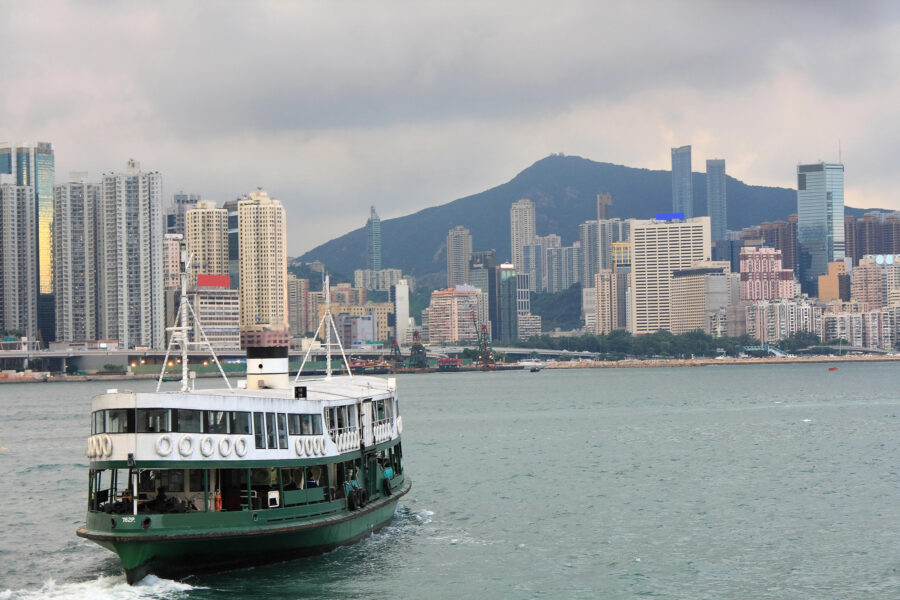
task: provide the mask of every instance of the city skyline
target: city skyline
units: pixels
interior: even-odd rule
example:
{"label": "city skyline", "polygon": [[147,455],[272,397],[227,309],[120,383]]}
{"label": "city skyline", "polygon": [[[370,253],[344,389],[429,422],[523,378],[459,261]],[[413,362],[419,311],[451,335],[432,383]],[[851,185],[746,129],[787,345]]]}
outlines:
{"label": "city skyline", "polygon": [[[698,158],[726,156],[730,174],[744,182],[793,188],[793,164],[823,160],[852,164],[853,182],[846,190],[846,205],[899,210],[895,164],[898,82],[881,74],[896,71],[900,6],[884,1],[811,12],[804,5],[762,6],[754,5],[705,7],[703,24],[688,10],[674,6],[570,4],[565,12],[552,6],[486,5],[469,14],[452,6],[265,4],[225,12],[203,5],[108,6],[52,2],[10,5],[0,26],[8,77],[17,83],[0,93],[6,140],[53,141],[59,180],[71,171],[88,171],[93,181],[104,169],[130,155],[166,173],[164,199],[183,188],[221,204],[260,184],[283,201],[291,216],[289,253],[294,256],[361,225],[355,216],[374,203],[385,220],[460,198],[505,180],[534,160],[558,152],[652,169],[668,169],[670,147],[689,143]],[[246,41],[236,62],[226,64],[219,59],[235,38]],[[536,47],[534,38],[561,40],[550,47]],[[77,35],[103,26],[104,36]]]}

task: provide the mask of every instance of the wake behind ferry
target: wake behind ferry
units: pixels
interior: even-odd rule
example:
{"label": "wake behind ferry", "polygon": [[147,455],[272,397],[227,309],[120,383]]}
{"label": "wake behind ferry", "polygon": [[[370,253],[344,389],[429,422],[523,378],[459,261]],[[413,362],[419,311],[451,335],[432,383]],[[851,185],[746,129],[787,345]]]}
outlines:
{"label": "wake behind ferry", "polygon": [[[182,390],[174,392],[135,392],[113,389],[93,398],[91,435],[88,440],[89,496],[86,524],[76,533],[118,554],[130,584],[150,573],[175,578],[196,573],[242,567],[316,554],[354,542],[391,522],[399,499],[411,489],[404,474],[401,441],[402,426],[395,379],[327,375],[321,379],[289,379],[287,346],[247,348],[247,378],[235,390],[225,378],[225,389],[188,389],[187,352],[182,351]],[[188,348],[185,320],[172,330],[174,341]],[[331,314],[326,308],[326,346],[330,349]]]}

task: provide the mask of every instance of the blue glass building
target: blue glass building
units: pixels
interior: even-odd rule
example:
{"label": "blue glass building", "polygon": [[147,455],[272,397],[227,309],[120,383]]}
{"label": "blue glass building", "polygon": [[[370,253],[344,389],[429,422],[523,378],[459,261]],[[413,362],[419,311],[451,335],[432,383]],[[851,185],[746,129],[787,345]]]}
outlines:
{"label": "blue glass building", "polygon": [[827,263],[842,260],[845,256],[844,213],[844,165],[836,163],[817,163],[797,166],[797,195],[799,263],[799,275],[802,291],[812,296],[818,295],[818,276],[827,273]]}
{"label": "blue glass building", "polygon": [[672,189],[673,213],[683,213],[685,218],[691,218],[693,213],[692,171],[691,157],[691,145],[671,149],[672,163]]}
{"label": "blue glass building", "polygon": [[726,240],[727,223],[726,182],[725,159],[708,159],[706,163],[707,207],[707,213],[710,217],[711,224],[710,228],[712,241],[717,242]]}

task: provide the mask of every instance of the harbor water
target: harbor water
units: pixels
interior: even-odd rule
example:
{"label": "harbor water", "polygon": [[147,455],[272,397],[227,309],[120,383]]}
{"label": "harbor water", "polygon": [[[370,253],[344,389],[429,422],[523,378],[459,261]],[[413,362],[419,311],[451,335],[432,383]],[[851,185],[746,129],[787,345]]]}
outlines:
{"label": "harbor water", "polygon": [[0,600],[43,598],[542,598],[801,599],[900,598],[900,371],[895,363],[841,363],[833,373],[825,363],[683,368],[552,370],[398,376],[406,472],[414,482],[391,526],[357,544],[310,559],[172,582],[151,577],[130,588],[113,554],[74,535],[85,515],[90,398],[110,386],[150,391],[151,381],[0,385]]}

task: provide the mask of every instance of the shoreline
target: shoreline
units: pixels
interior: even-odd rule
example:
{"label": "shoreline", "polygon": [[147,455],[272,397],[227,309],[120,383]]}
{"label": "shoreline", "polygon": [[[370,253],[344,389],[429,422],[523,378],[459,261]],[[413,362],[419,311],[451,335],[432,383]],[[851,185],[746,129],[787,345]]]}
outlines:
{"label": "shoreline", "polygon": [[[617,361],[548,361],[543,364],[545,369],[632,368],[696,367],[729,365],[742,365],[816,363],[892,362],[900,360],[900,355],[871,356],[820,356],[780,358],[770,357],[757,358],[691,359],[628,359]],[[77,382],[92,381],[113,381],[156,380],[159,375],[149,374],[137,374],[133,375],[119,374],[72,375],[43,373],[36,376],[4,377],[0,378],[0,384]],[[392,374],[413,373],[451,373],[455,371],[444,372],[433,369],[412,370],[404,369]],[[207,378],[220,377],[219,373],[198,373],[196,378]],[[465,369],[457,372],[474,372],[480,369]],[[169,382],[181,381],[179,377],[167,380]],[[230,374],[241,378],[245,375],[241,374]],[[507,370],[528,370],[526,369],[503,369]]]}

